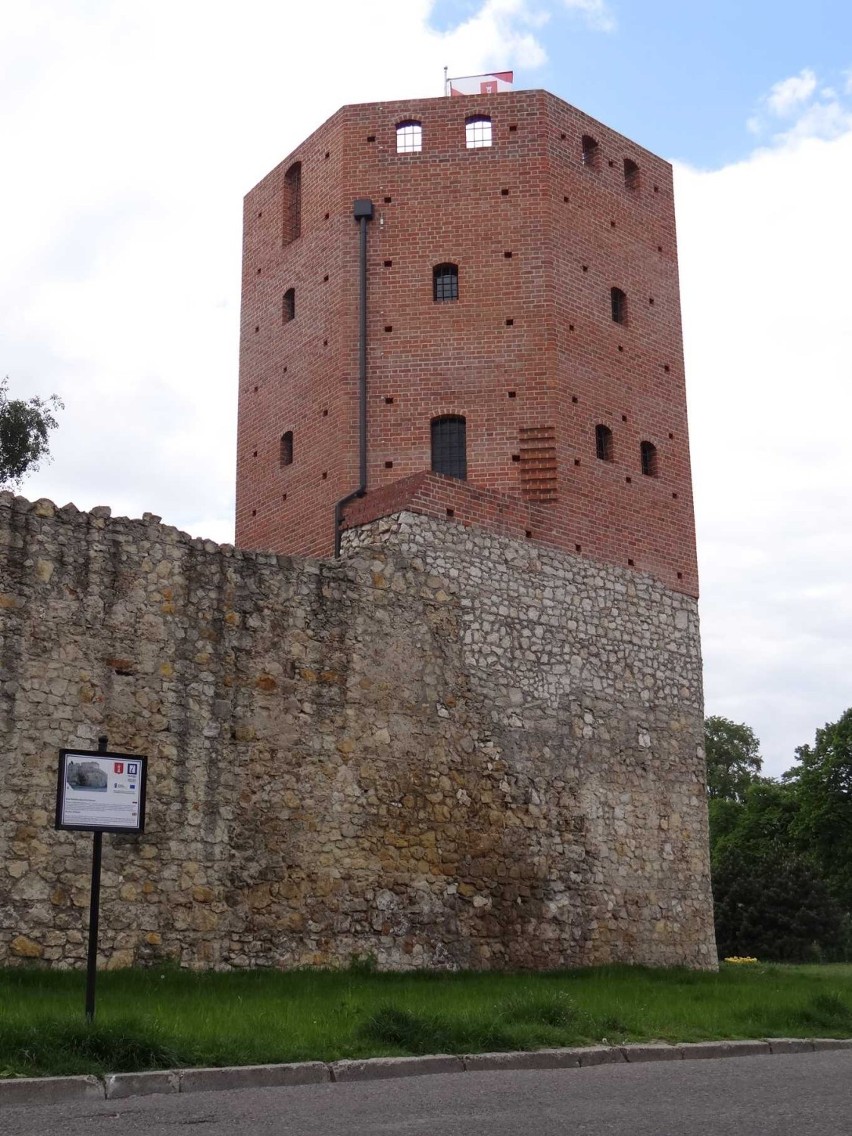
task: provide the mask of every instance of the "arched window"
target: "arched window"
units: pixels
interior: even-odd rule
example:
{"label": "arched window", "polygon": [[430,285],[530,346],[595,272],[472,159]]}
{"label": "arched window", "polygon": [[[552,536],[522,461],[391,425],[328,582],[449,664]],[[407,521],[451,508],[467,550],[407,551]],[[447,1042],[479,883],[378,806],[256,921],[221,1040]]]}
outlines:
{"label": "arched window", "polygon": [[492,119],[487,116],[473,116],[466,119],[465,125],[466,131],[466,145],[467,149],[491,147],[492,143]]}
{"label": "arched window", "polygon": [[598,424],[595,429],[596,445],[596,455],[598,459],[605,461],[613,461],[613,436],[610,428],[602,424]]}
{"label": "arched window", "polygon": [[288,430],[281,436],[280,445],[280,464],[282,467],[287,466],[293,463],[293,430]]}
{"label": "arched window", "polygon": [[296,162],[285,172],[284,185],[283,233],[284,245],[300,237],[301,227],[301,162]]}
{"label": "arched window", "polygon": [[420,121],[412,120],[399,123],[396,127],[397,153],[418,153],[422,151],[422,125]]}
{"label": "arched window", "polygon": [[295,290],[291,288],[285,292],[283,296],[282,315],[284,323],[291,321],[295,318]]}
{"label": "arched window", "polygon": [[451,263],[437,264],[433,269],[433,299],[438,302],[447,301],[453,301],[458,299],[458,266]]}
{"label": "arched window", "polygon": [[466,421],[464,417],[456,416],[447,416],[431,421],[431,471],[460,479],[466,479]]}
{"label": "arched window", "polygon": [[590,168],[596,168],[598,160],[599,147],[597,141],[592,137],[585,134],[582,138],[582,164]]}
{"label": "arched window", "polygon": [[624,176],[625,186],[631,190],[637,190],[639,187],[639,168],[636,162],[630,159],[624,158]]}
{"label": "arched window", "polygon": [[657,450],[654,444],[649,441],[642,441],[640,445],[641,465],[642,473],[647,476],[654,477],[658,476],[658,469]]}
{"label": "arched window", "polygon": [[627,295],[620,289],[614,286],[611,290],[611,305],[612,321],[622,324],[627,324]]}

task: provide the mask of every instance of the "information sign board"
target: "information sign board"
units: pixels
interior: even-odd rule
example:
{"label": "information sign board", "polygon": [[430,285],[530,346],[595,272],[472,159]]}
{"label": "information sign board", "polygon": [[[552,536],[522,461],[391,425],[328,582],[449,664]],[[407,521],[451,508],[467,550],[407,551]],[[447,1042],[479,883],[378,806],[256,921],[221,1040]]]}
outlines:
{"label": "information sign board", "polygon": [[140,833],[144,831],[147,761],[145,756],[118,753],[62,749],[60,753],[57,788],[55,828],[61,829],[126,833]]}

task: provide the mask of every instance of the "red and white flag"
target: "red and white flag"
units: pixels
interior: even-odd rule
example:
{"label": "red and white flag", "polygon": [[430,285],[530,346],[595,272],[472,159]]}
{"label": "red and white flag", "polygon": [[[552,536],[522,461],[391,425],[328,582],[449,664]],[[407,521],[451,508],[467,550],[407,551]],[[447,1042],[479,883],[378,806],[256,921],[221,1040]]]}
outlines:
{"label": "red and white flag", "polygon": [[513,71],[506,71],[496,73],[448,78],[447,83],[449,95],[454,96],[484,94],[495,94],[510,89],[513,83]]}

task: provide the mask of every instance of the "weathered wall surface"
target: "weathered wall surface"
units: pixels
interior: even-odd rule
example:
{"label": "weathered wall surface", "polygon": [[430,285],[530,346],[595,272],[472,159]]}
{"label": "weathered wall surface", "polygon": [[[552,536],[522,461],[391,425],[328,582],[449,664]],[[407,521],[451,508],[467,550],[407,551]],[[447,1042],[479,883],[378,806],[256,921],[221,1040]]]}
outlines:
{"label": "weathered wall surface", "polygon": [[148,825],[142,837],[105,837],[101,940],[105,966],[171,957],[191,966],[334,964],[371,952],[382,966],[558,966],[622,960],[653,964],[714,965],[701,743],[701,675],[696,602],[641,575],[405,512],[346,534],[346,558],[322,563],[221,548],[157,524],[84,513],[0,494],[0,964],[28,957],[71,966],[84,963],[91,839],[84,833],[55,833],[52,826],[58,748],[95,748],[98,734],[108,733],[110,748],[150,755]]}

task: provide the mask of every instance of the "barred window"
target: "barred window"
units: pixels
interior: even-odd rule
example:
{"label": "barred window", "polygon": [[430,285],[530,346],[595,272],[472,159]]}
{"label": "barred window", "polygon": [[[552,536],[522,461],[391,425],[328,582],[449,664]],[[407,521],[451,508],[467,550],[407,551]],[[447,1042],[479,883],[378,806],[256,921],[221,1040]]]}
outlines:
{"label": "barred window", "polygon": [[597,141],[592,137],[588,135],[584,135],[581,142],[582,148],[582,164],[590,168],[597,168],[599,147]]}
{"label": "barred window", "polygon": [[627,295],[620,289],[614,286],[611,290],[611,305],[612,321],[622,324],[627,324]]}
{"label": "barred window", "polygon": [[642,441],[640,446],[641,464],[642,473],[647,476],[655,477],[658,476],[658,469],[657,450],[654,444],[649,441]]}
{"label": "barred window", "polygon": [[283,294],[283,306],[282,310],[283,322],[289,322],[295,318],[295,290],[291,287]]}
{"label": "barred window", "polygon": [[451,263],[437,264],[433,269],[433,299],[438,302],[445,301],[454,301],[458,299],[458,266]]}
{"label": "barred window", "polygon": [[282,467],[287,466],[293,463],[293,430],[285,432],[281,437],[280,444],[280,464]]}
{"label": "barred window", "polygon": [[396,127],[397,153],[418,153],[422,151],[422,124],[418,121],[412,120],[399,123]]}
{"label": "barred window", "polygon": [[613,436],[610,428],[602,424],[598,424],[595,429],[596,443],[596,455],[598,459],[605,461],[613,461]]}
{"label": "barred window", "polygon": [[484,148],[492,146],[492,119],[487,116],[473,116],[465,120],[466,134],[466,145],[467,149],[476,148]]}
{"label": "barred window", "polygon": [[456,416],[447,416],[431,421],[431,471],[460,479],[466,479],[467,472],[466,461],[466,421],[464,417]]}
{"label": "barred window", "polygon": [[300,236],[301,226],[301,162],[296,162],[287,170],[284,180],[283,240],[286,245]]}
{"label": "barred window", "polygon": [[630,159],[624,158],[624,176],[625,186],[631,190],[637,190],[639,187],[639,168],[636,162]]}

